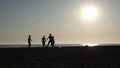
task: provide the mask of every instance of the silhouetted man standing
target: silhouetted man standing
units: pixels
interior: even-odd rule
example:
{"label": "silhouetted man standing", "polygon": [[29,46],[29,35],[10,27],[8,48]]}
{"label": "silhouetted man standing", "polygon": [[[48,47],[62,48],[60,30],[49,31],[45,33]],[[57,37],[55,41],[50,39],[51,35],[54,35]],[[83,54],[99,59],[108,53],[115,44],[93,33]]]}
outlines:
{"label": "silhouetted man standing", "polygon": [[28,40],[28,47],[31,47],[31,43],[32,39],[31,41],[31,35],[29,35]]}
{"label": "silhouetted man standing", "polygon": [[42,42],[43,47],[45,47],[45,44],[46,40],[45,35],[44,35],[41,40]]}

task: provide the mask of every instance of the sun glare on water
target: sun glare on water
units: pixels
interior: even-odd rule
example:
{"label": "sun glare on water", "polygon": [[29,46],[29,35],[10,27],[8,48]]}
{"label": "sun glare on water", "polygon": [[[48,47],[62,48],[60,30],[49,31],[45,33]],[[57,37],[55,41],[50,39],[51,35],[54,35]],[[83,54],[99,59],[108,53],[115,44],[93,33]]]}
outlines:
{"label": "sun glare on water", "polygon": [[93,46],[97,46],[99,44],[83,44],[84,46],[88,46],[92,47]]}
{"label": "sun glare on water", "polygon": [[98,12],[96,7],[94,6],[85,6],[87,7],[83,7],[81,12],[82,18],[88,21],[93,20],[97,17]]}

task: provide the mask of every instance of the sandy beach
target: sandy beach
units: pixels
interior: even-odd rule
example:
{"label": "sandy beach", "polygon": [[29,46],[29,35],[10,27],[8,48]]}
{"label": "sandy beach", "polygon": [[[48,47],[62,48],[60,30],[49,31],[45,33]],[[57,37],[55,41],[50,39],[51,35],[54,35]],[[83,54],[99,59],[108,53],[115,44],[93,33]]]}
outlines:
{"label": "sandy beach", "polygon": [[120,67],[120,46],[102,46],[88,47],[84,47],[78,46],[80,47],[61,47],[63,48],[56,47],[40,48],[41,47],[27,48],[0,48],[0,68],[115,68]]}

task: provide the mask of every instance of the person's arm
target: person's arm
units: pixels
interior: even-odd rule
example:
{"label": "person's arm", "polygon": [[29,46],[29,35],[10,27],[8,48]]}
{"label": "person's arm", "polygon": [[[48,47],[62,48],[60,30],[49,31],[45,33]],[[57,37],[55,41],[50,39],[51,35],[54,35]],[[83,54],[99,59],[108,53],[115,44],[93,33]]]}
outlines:
{"label": "person's arm", "polygon": [[47,42],[47,39],[45,37],[45,42]]}
{"label": "person's arm", "polygon": [[48,41],[49,37],[49,35],[47,38]]}
{"label": "person's arm", "polygon": [[42,38],[41,41],[42,43]]}

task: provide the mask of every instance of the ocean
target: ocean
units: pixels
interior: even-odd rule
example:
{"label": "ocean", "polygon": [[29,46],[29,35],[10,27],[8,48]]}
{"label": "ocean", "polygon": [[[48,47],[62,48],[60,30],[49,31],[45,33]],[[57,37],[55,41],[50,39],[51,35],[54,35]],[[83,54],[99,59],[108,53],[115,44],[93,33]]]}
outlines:
{"label": "ocean", "polygon": [[[120,46],[120,44],[55,44],[55,47],[83,47],[87,45],[88,47],[101,46]],[[0,48],[27,48],[28,46],[28,44],[0,44]],[[43,47],[42,44],[33,44],[32,43],[31,48],[42,47]],[[52,47],[50,44],[49,47]]]}
{"label": "ocean", "polygon": [[[0,48],[27,48],[29,46],[26,44],[0,44]],[[75,46],[73,47],[78,46],[82,46],[84,45],[76,44],[56,44],[55,47],[72,47]],[[42,47],[42,44],[33,44],[32,43],[31,48],[38,47]],[[51,47],[51,45],[48,46]]]}

